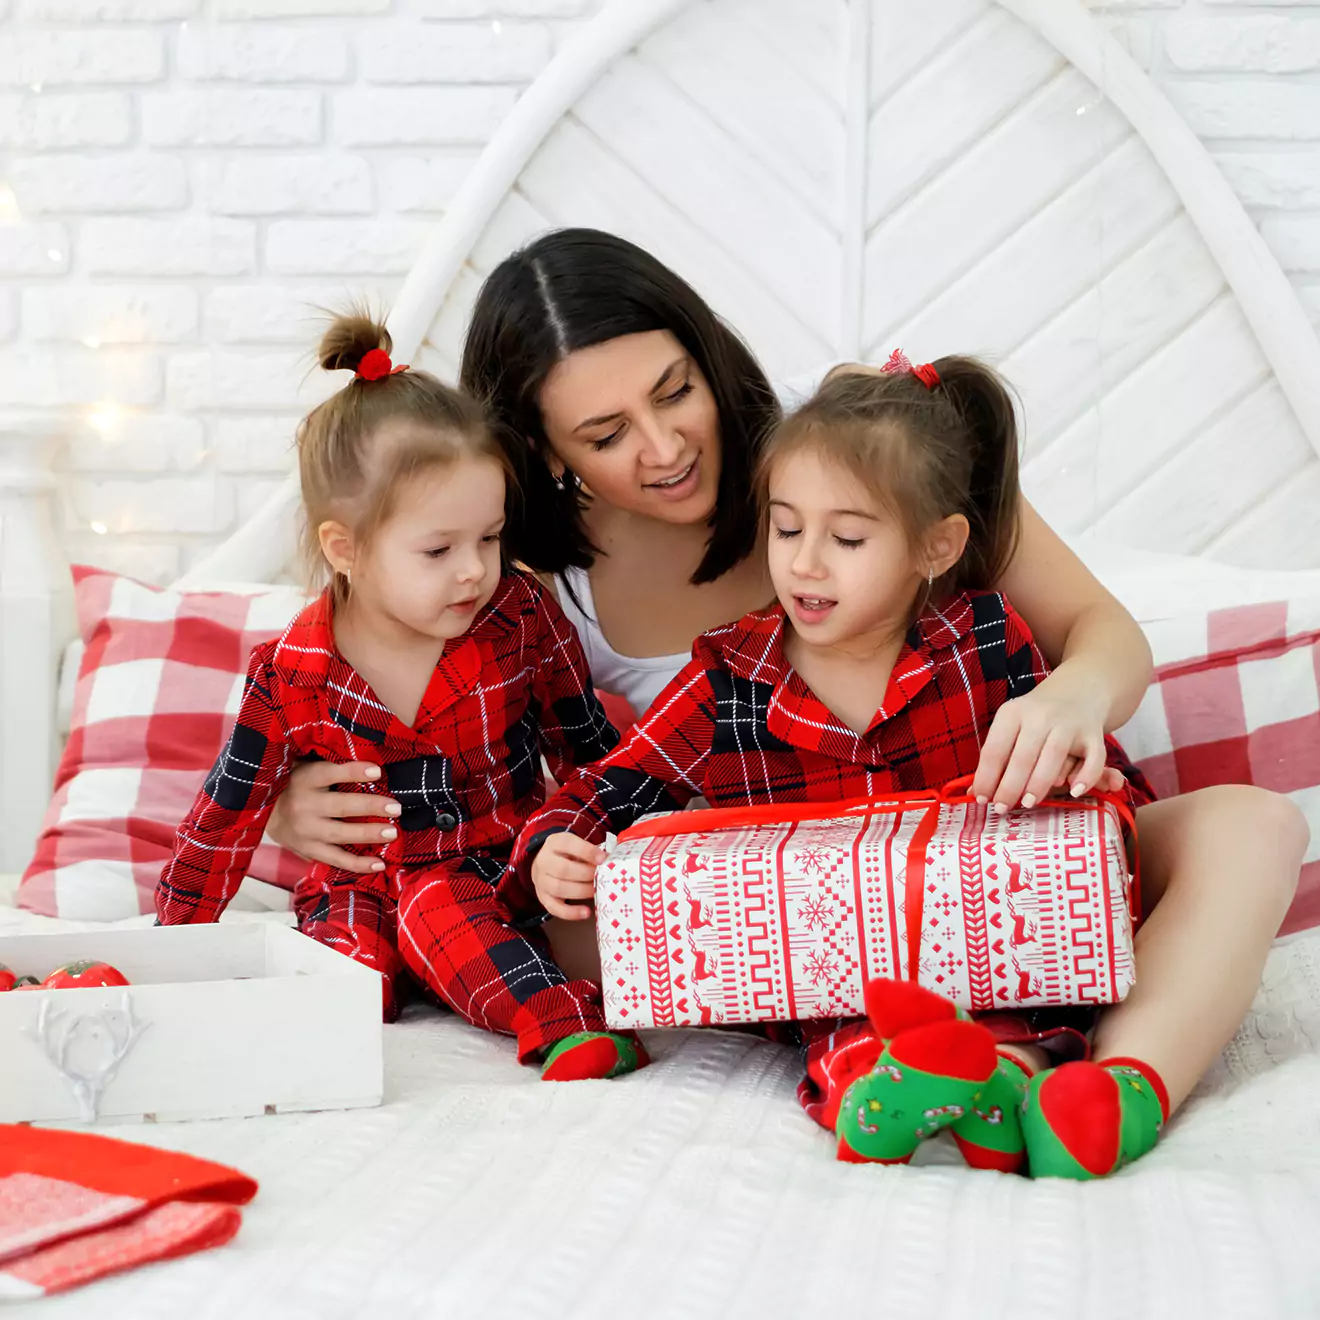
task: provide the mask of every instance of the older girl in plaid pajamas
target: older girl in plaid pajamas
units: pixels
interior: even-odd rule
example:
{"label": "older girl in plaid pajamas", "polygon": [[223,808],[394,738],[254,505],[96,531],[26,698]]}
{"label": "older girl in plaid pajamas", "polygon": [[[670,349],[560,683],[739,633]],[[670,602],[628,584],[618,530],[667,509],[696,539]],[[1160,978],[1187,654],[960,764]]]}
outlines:
{"label": "older girl in plaid pajamas", "polygon": [[[952,357],[914,368],[897,353],[886,375],[839,375],[775,432],[764,454],[761,475],[769,513],[769,565],[779,604],[699,637],[690,662],[621,745],[598,765],[579,771],[523,830],[507,886],[517,907],[532,889],[546,910],[563,918],[585,913],[605,832],[619,832],[647,812],[679,809],[697,793],[716,806],[828,801],[927,788],[974,772],[995,715],[1004,704],[1033,690],[1050,672],[1026,625],[1003,596],[989,591],[1017,539],[1017,437],[1012,402],[994,373],[971,359]],[[1051,1070],[1037,1041],[1064,1034],[1021,1019],[972,1022],[943,998],[909,983],[877,982],[868,987],[868,1023],[803,1024],[808,1074],[800,1093],[810,1116],[837,1133],[841,1159],[901,1163],[937,1128],[950,1125],[970,1164],[1016,1170],[1029,1154],[1033,1173],[1082,1176],[1104,1172],[1150,1148],[1169,1111],[1166,1089],[1154,1065],[1130,1058],[1067,1062]],[[1151,801],[1149,788],[1111,740],[1101,784],[1118,789],[1127,775],[1136,803]],[[1069,757],[1055,783],[1082,789],[1080,759]]]}
{"label": "older girl in plaid pajamas", "polygon": [[618,739],[594,693],[578,639],[553,600],[531,577],[504,567],[499,539],[505,515],[507,461],[478,405],[429,376],[390,364],[388,333],[364,315],[336,320],[320,345],[322,367],[354,371],[351,382],[310,414],[298,430],[298,448],[310,554],[333,581],[278,640],[254,649],[234,731],[179,832],[155,896],[161,924],[216,920],[237,888],[296,758],[365,763],[374,771],[362,789],[391,795],[382,840],[365,876],[318,863],[296,888],[295,905],[301,931],[381,972],[386,1020],[396,1016],[398,982],[404,970],[475,1025],[517,1036],[520,1060],[541,1059],[547,1080],[616,1076],[647,1062],[637,1039],[607,1032],[597,985],[565,977],[542,936],[517,929],[496,890],[520,826],[545,799],[542,751],[559,776],[608,752]]}

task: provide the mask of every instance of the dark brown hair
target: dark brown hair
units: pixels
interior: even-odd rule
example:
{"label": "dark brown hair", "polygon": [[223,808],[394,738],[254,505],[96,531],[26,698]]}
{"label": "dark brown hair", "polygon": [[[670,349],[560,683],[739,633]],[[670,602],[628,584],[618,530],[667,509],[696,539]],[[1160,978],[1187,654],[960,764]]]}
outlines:
{"label": "dark brown hair", "polygon": [[460,377],[462,388],[485,402],[515,465],[523,498],[510,515],[505,541],[510,554],[537,571],[557,573],[568,567],[589,568],[598,552],[582,524],[583,496],[571,476],[559,488],[546,461],[549,449],[537,400],[551,368],[575,351],[626,335],[661,330],[670,332],[693,359],[712,390],[719,419],[721,474],[706,552],[692,577],[694,583],[712,582],[748,556],[756,545],[758,523],[752,478],[764,439],[781,414],[770,384],[748,348],[684,280],[638,246],[606,232],[578,228],[550,232],[504,260],[488,277],[478,295],[465,342]]}
{"label": "dark brown hair", "polygon": [[[409,369],[373,381],[356,376],[308,414],[298,426],[296,438],[305,522],[304,552],[314,577],[322,577],[326,568],[316,529],[332,517],[351,524],[356,539],[365,543],[391,515],[402,487],[412,476],[468,457],[491,460],[512,478],[509,461],[479,403],[423,371]],[[356,371],[367,353],[380,347],[388,354],[393,346],[388,330],[363,308],[356,308],[334,319],[321,339],[316,358],[323,369]],[[343,596],[345,584],[336,576],[333,586],[338,598]],[[384,431],[389,443],[374,444]]]}
{"label": "dark brown hair", "polygon": [[777,428],[763,453],[757,485],[764,495],[772,466],[791,453],[812,448],[848,469],[898,519],[915,547],[933,524],[954,513],[966,516],[971,531],[961,560],[944,576],[942,591],[990,589],[1000,579],[1015,551],[1020,528],[1018,432],[1013,402],[1003,381],[991,368],[972,358],[949,355],[932,363],[940,382],[930,389],[912,372],[879,375],[836,370],[813,396]]}

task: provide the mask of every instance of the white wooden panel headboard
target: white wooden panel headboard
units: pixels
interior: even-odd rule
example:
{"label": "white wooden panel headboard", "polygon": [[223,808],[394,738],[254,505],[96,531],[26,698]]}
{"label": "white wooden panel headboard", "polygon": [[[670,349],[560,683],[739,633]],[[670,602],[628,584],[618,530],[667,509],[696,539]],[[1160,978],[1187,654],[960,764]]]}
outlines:
{"label": "white wooden panel headboard", "polygon": [[[630,236],[682,272],[749,341],[774,377],[807,372],[834,358],[880,358],[900,344],[915,358],[970,351],[998,363],[1022,394],[1026,443],[1024,479],[1029,495],[1062,532],[1098,531],[1117,543],[1270,567],[1320,566],[1320,343],[1276,263],[1207,154],[1166,99],[1077,0],[642,0],[613,0],[563,50],[522,97],[476,165],[411,273],[389,320],[398,356],[453,378],[468,313],[482,277],[518,244],[555,225],[590,224]],[[259,514],[181,581],[187,585],[274,578],[291,557],[296,491],[291,481]],[[12,710],[15,661],[7,655],[0,699]],[[62,642],[53,630],[31,641],[45,661]],[[18,766],[4,762],[0,788],[8,796]],[[4,598],[25,588],[5,572]]]}
{"label": "white wooden panel headboard", "polygon": [[[834,358],[883,356],[897,343],[918,357],[958,350],[983,354],[1004,368],[1024,398],[1027,492],[1062,531],[1100,530],[1123,544],[1265,566],[1320,564],[1320,344],[1285,278],[1209,156],[1159,91],[1078,1],[1074,0],[615,0],[567,46],[519,102],[461,190],[408,279],[389,322],[400,354],[453,377],[468,313],[482,277],[516,245],[555,225],[589,224],[629,235],[683,272],[748,339],[774,377],[800,374]],[[189,582],[271,575],[291,541],[292,487],[188,578]]]}

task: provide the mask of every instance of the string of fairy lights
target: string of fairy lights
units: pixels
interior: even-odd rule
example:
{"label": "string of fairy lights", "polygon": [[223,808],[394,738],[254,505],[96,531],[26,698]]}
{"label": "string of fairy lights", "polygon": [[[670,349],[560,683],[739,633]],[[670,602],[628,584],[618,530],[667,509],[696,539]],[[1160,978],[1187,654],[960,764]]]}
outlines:
{"label": "string of fairy lights", "polygon": [[[107,398],[90,405],[81,413],[81,420],[107,447],[117,445],[121,441],[126,423],[134,411],[116,400]],[[28,221],[18,193],[12,183],[0,174],[0,226],[20,226]],[[125,326],[109,324],[103,327],[100,334],[89,334],[79,337],[78,342],[87,349],[97,351],[104,345],[129,341]],[[46,249],[45,256],[55,268],[62,266],[68,254],[63,247],[53,246]],[[92,518],[84,525],[97,536],[106,536],[113,530],[104,519]],[[38,80],[26,85],[26,91],[33,96],[41,96],[45,85]],[[502,36],[503,26],[499,17],[490,21],[491,32],[497,37]],[[132,532],[132,527],[121,519],[113,529],[116,533]],[[181,31],[187,27],[186,22],[179,25]]]}

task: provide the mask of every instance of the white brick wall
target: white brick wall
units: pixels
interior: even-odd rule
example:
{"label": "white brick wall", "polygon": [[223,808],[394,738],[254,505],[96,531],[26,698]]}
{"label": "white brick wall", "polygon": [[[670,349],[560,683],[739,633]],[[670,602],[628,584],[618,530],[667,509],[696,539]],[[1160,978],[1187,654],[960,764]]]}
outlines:
{"label": "white brick wall", "polygon": [[[426,235],[519,93],[601,0],[0,0],[0,409],[49,409],[70,417],[62,516],[68,553],[158,581],[184,570],[254,508],[288,469],[297,410],[294,391],[309,369],[319,310],[358,296],[387,307]],[[1201,134],[1320,325],[1320,0],[1090,0],[1094,7]]]}

